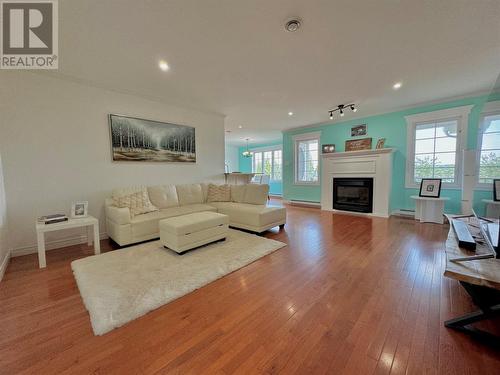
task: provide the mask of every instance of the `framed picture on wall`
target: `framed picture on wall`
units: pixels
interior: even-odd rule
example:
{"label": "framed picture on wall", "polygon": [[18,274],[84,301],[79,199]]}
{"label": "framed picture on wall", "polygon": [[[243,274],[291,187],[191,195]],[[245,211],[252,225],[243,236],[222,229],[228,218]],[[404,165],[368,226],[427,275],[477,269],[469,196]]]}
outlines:
{"label": "framed picture on wall", "polygon": [[358,125],[351,128],[351,137],[362,136],[366,135],[367,133],[367,125],[365,124],[360,124],[362,125]]}
{"label": "framed picture on wall", "polygon": [[150,120],[113,114],[109,114],[110,135],[113,161],[159,162],[192,163],[196,163],[196,147],[195,128],[190,126],[169,123]]}
{"label": "framed picture on wall", "polygon": [[434,178],[430,179],[422,179],[420,187],[419,196],[422,197],[435,198],[439,198],[441,189],[442,179],[437,179]]}
{"label": "framed picture on wall", "polygon": [[500,179],[494,179],[493,182],[493,197],[494,201],[500,201]]}

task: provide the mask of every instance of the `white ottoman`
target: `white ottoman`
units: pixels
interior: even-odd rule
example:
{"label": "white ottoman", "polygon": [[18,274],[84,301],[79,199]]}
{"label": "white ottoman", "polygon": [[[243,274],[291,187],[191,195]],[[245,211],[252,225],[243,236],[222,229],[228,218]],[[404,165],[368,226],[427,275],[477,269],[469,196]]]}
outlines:
{"label": "white ottoman", "polygon": [[159,222],[160,236],[160,240],[163,245],[176,252],[181,253],[194,248],[216,241],[221,240],[226,238],[228,231],[229,218],[225,215],[213,212],[205,211],[207,212],[199,212],[180,216],[164,219]]}

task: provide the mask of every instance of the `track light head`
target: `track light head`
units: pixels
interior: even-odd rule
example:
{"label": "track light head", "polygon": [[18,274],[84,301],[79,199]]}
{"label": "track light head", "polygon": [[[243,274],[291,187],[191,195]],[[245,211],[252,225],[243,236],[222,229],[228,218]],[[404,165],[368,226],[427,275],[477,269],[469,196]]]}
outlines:
{"label": "track light head", "polygon": [[357,109],[354,105],[353,103],[350,107],[353,112],[356,112],[357,110]]}
{"label": "track light head", "polygon": [[344,115],[343,109],[340,109],[340,116],[343,117]]}

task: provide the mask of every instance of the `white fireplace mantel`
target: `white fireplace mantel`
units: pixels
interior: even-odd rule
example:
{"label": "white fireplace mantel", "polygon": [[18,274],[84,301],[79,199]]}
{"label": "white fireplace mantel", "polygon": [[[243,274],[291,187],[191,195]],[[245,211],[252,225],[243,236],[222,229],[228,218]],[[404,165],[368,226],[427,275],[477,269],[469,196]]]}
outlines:
{"label": "white fireplace mantel", "polygon": [[391,148],[383,148],[385,149],[366,150],[334,153],[322,155],[321,188],[321,206],[322,210],[333,211],[338,211],[333,209],[333,179],[345,177],[360,178],[373,178],[374,183],[373,188],[373,212],[367,215],[385,217],[389,217],[389,203],[392,180],[392,154],[395,150]]}
{"label": "white fireplace mantel", "polygon": [[322,158],[324,159],[331,158],[340,158],[360,156],[373,155],[393,153],[395,149],[391,148],[384,148],[380,149],[362,150],[357,151],[339,152],[322,154]]}

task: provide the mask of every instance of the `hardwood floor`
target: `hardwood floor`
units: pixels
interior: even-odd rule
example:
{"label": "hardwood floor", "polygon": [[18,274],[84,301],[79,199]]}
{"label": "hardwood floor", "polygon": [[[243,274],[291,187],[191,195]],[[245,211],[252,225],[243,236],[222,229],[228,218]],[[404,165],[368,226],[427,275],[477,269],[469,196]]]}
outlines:
{"label": "hardwood floor", "polygon": [[[310,208],[288,207],[288,224],[283,231],[273,230],[265,236],[286,242],[288,246],[196,291],[103,336],[94,336],[70,268],[70,261],[92,254],[92,250],[84,245],[49,251],[47,255],[47,269],[38,270],[36,254],[12,259],[0,288],[0,374],[63,374],[240,373],[391,374],[498,374],[500,370],[500,353],[462,334],[443,327],[443,320],[474,310],[470,299],[456,282],[442,277],[444,254],[442,250],[448,226],[421,224],[402,218],[380,219],[333,214]],[[113,249],[109,241],[101,241],[104,252]],[[487,328],[498,331],[499,322],[491,322]]]}

